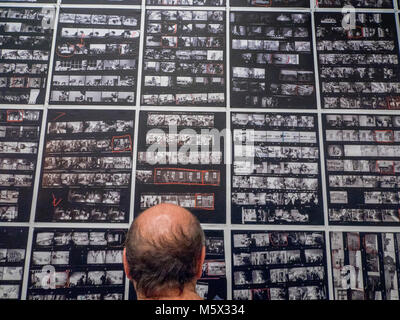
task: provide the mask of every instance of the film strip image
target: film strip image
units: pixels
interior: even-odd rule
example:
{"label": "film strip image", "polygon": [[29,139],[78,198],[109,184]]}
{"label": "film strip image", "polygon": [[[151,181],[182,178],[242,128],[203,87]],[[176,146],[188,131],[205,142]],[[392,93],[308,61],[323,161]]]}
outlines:
{"label": "film strip image", "polygon": [[16,3],[54,3],[57,1],[55,0],[0,0],[0,3],[5,2],[5,3],[9,2]]}
{"label": "film strip image", "polygon": [[28,228],[20,227],[0,227],[0,300],[14,300],[21,299],[22,291],[22,284],[26,251],[28,234]]}
{"label": "film strip image", "polygon": [[[206,255],[203,267],[203,272],[201,278],[197,281],[196,288],[197,295],[206,300],[227,300],[227,292],[226,269],[225,257],[224,234],[222,230],[204,230],[206,241]],[[134,288],[130,282],[129,291],[129,300],[136,300],[137,298]]]}
{"label": "film strip image", "polygon": [[316,6],[322,8],[342,8],[345,6],[352,6],[356,8],[368,8],[385,9],[389,9],[393,8],[393,4],[392,0],[316,0]]}
{"label": "film strip image", "polygon": [[135,215],[159,203],[172,203],[186,208],[198,217],[201,223],[225,223],[226,202],[225,185],[226,169],[224,163],[224,139],[223,134],[226,122],[225,113],[161,112],[141,112],[139,125],[138,150],[136,173],[135,200]]}
{"label": "film strip image", "polygon": [[315,13],[316,32],[321,94],[321,104],[323,108],[360,109],[400,109],[400,86],[399,51],[394,13],[355,13],[355,27],[348,30],[344,29],[342,23],[345,18],[341,13],[324,13]]}
{"label": "film strip image", "polygon": [[279,231],[232,230],[232,296],[233,300],[328,300],[327,276],[324,232],[300,231],[293,231],[287,232]]}
{"label": "film strip image", "polygon": [[307,13],[286,12],[282,13],[274,12],[231,12],[230,16],[231,38],[231,45],[230,58],[232,82],[231,87],[231,107],[291,108],[316,108],[315,86],[311,23],[311,15]]}
{"label": "film strip image", "polygon": [[42,121],[42,111],[30,110],[4,109],[0,109],[0,222],[27,222],[29,219],[33,194],[33,185],[35,178],[35,174],[39,141],[40,137],[40,128]]}
{"label": "film strip image", "polygon": [[323,115],[327,180],[329,219],[331,224],[358,224],[381,225],[400,225],[400,211],[399,207],[400,199],[399,187],[400,183],[400,116],[378,115],[331,114]]}
{"label": "film strip image", "polygon": [[400,267],[399,263],[400,255],[400,233],[352,232],[330,232],[333,277],[334,297],[337,300],[399,300],[399,286],[400,280],[399,275]]}
{"label": "film strip image", "polygon": [[140,31],[140,10],[124,9],[62,8],[59,16],[50,102],[51,104],[74,105],[134,105],[137,82],[137,74]]}
{"label": "film strip image", "polygon": [[310,1],[308,0],[230,0],[230,6],[235,7],[290,7],[294,7],[309,8],[310,6]]}
{"label": "film strip image", "polygon": [[34,232],[27,297],[28,300],[123,300],[125,287],[125,277],[123,269],[123,252],[126,230],[114,229],[80,229],[36,228]]}
{"label": "film strip image", "polygon": [[12,7],[0,7],[0,103],[5,104],[43,104],[45,101],[45,97],[50,54],[53,34],[55,14],[55,9],[47,7],[24,8]]}
{"label": "film strip image", "polygon": [[146,0],[146,5],[151,6],[207,6],[211,7],[212,6],[225,6],[225,0]]}
{"label": "film strip image", "polygon": [[134,120],[134,111],[114,110],[110,111],[92,110],[56,110],[49,110],[48,115],[38,199],[36,211],[36,221],[45,222],[128,222],[130,206]]}
{"label": "film strip image", "polygon": [[185,106],[225,106],[225,40],[226,36],[225,27],[225,11],[193,10],[146,10],[146,22],[142,84],[142,105]]}
{"label": "film strip image", "polygon": [[317,116],[312,114],[304,114],[250,113],[232,113],[231,126],[233,133],[233,157],[231,186],[232,190],[232,198],[231,211],[233,224],[323,224],[321,181],[319,153],[318,123]]}

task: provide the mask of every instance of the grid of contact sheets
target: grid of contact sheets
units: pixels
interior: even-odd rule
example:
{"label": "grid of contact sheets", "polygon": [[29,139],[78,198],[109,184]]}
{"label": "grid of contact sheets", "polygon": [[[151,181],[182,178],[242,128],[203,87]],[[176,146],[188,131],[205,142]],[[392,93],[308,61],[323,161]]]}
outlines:
{"label": "grid of contact sheets", "polygon": [[[343,70],[334,70],[334,64],[330,65],[330,61],[326,60],[328,66],[326,70],[321,72],[323,65],[318,63],[319,56],[330,50],[328,46],[317,47],[317,39],[322,34],[317,35],[316,20],[317,16],[329,12],[340,14],[343,1],[316,1],[312,0],[308,1],[252,1],[248,0],[206,1],[150,1],[144,0],[140,3],[131,1],[120,1],[116,4],[103,0],[104,8],[121,12],[121,10],[129,9],[136,13],[134,18],[138,18],[138,24],[133,29],[140,30],[140,35],[135,34],[136,39],[131,42],[140,45],[137,51],[133,50],[127,42],[103,43],[92,48],[84,48],[84,45],[78,46],[82,51],[83,55],[94,52],[107,58],[107,50],[112,53],[114,43],[125,43],[126,58],[117,65],[126,70],[137,70],[137,76],[133,79],[129,77],[129,72],[115,72],[115,68],[111,67],[109,72],[105,72],[100,77],[89,73],[85,74],[84,79],[79,77],[79,72],[74,73],[77,75],[73,80],[70,73],[68,80],[59,77],[61,85],[65,85],[64,81],[68,81],[67,85],[75,92],[73,98],[62,99],[55,104],[51,104],[54,78],[58,74],[55,70],[56,61],[60,59],[68,60],[68,42],[64,43],[64,52],[61,56],[56,54],[57,49],[58,21],[60,14],[65,10],[66,12],[75,10],[84,12],[86,8],[93,8],[90,1],[80,1],[79,5],[71,1],[40,1],[24,3],[20,2],[2,1],[0,7],[13,7],[36,8],[41,7],[54,9],[55,21],[51,43],[51,51],[48,57],[48,74],[46,83],[17,79],[12,79],[16,89],[21,81],[26,81],[25,86],[29,85],[36,89],[40,89],[40,93],[34,92],[29,96],[25,96],[25,101],[33,101],[38,98],[40,104],[10,103],[3,102],[0,106],[1,109],[12,110],[22,109],[27,110],[42,110],[42,125],[40,131],[40,143],[38,149],[38,157],[34,176],[33,191],[33,197],[29,221],[25,222],[0,222],[0,228],[14,228],[19,232],[28,229],[25,259],[20,258],[21,251],[16,251],[14,259],[20,263],[11,263],[11,268],[20,268],[21,260],[24,260],[24,268],[20,298],[26,299],[30,282],[30,272],[32,261],[32,251],[35,246],[35,236],[38,230],[72,229],[76,231],[81,229],[85,231],[93,231],[100,230],[117,231],[128,228],[136,213],[135,203],[135,179],[137,166],[138,136],[141,132],[139,128],[140,120],[144,115],[140,111],[153,112],[169,112],[220,113],[225,114],[226,126],[228,130],[232,128],[232,114],[237,113],[271,113],[285,115],[297,113],[302,116],[309,115],[315,117],[318,129],[317,134],[318,146],[320,154],[319,160],[320,168],[322,196],[323,225],[299,224],[283,224],[274,222],[243,224],[239,222],[232,223],[231,214],[231,197],[233,190],[231,178],[234,174],[233,161],[233,144],[225,143],[224,151],[226,161],[226,222],[222,224],[202,223],[204,228],[210,230],[224,230],[227,289],[227,298],[232,300],[235,288],[234,277],[233,255],[235,251],[232,231],[236,234],[241,232],[245,234],[261,234],[265,232],[275,232],[279,236],[279,231],[292,233],[301,232],[323,232],[323,236],[326,247],[323,257],[327,262],[326,275],[327,289],[325,293],[319,293],[319,297],[329,297],[329,299],[350,298],[359,296],[356,291],[360,289],[360,284],[376,280],[368,280],[378,278],[381,273],[390,272],[390,267],[386,267],[387,261],[381,261],[384,254],[388,251],[397,261],[396,271],[398,270],[399,248],[399,239],[396,233],[400,233],[400,228],[390,219],[391,213],[386,211],[386,220],[382,219],[382,212],[379,221],[372,212],[368,221],[364,216],[363,223],[359,223],[357,212],[350,212],[349,216],[357,218],[347,220],[351,223],[338,222],[331,219],[330,224],[329,203],[333,201],[329,196],[329,191],[335,190],[335,185],[329,186],[328,169],[328,162],[338,158],[327,156],[328,145],[334,144],[342,147],[346,140],[342,139],[340,143],[325,140],[325,129],[326,117],[330,115],[337,115],[390,116],[398,115],[398,98],[380,100],[379,97],[388,94],[392,95],[400,92],[395,83],[399,81],[400,71],[394,67],[393,59],[386,64],[388,70],[384,73],[380,74],[377,70],[381,65],[374,65],[369,71],[371,75],[369,82],[380,82],[376,87],[361,82],[362,76],[353,74],[343,74]],[[127,219],[123,223],[115,222],[95,222],[91,221],[81,222],[45,222],[35,220],[37,203],[41,181],[41,175],[44,165],[42,161],[45,153],[45,147],[44,143],[47,129],[47,120],[49,112],[55,112],[75,109],[100,110],[117,110],[132,111],[134,123],[132,145],[132,161],[131,168],[132,176],[130,192],[130,201]],[[213,91],[220,93],[218,96],[204,97],[200,95],[190,98],[191,105],[187,106],[182,103],[176,104],[177,100],[168,96],[168,89],[164,97],[155,104],[151,103],[143,103],[143,90],[147,72],[144,66],[147,29],[146,23],[147,19],[146,10],[178,10],[224,11],[226,15],[223,21],[226,34],[222,57],[218,50],[218,43],[210,48],[214,51],[207,54],[206,60],[209,65],[199,66],[200,78],[187,74],[181,79],[172,79],[174,85],[181,85],[180,92],[191,92],[184,86],[192,83],[203,86],[205,81],[207,90],[213,86]],[[255,76],[253,83],[247,80],[245,88],[252,92],[262,89],[269,93],[264,96],[257,94],[243,98],[243,107],[238,106],[232,107],[232,90],[236,83],[231,81],[234,77],[232,69],[233,65],[231,47],[231,42],[234,37],[231,33],[230,14],[237,12],[247,13],[255,10],[258,14],[283,13],[288,12],[294,14],[305,13],[311,15],[311,45],[308,49],[305,39],[298,40],[304,42],[295,44],[295,48],[312,56],[313,66],[311,67],[314,72],[311,77],[306,66],[303,74],[280,71],[280,65],[273,72],[283,82],[294,77],[296,85],[284,87],[271,83],[269,79],[264,82],[265,87],[260,86],[260,74],[255,70],[248,71],[238,68],[236,75],[240,76],[243,71],[247,72],[245,79],[250,79]],[[376,241],[376,247],[380,250],[378,267],[373,267],[374,263],[368,263],[375,259],[373,254],[371,259],[368,253],[375,252],[373,244],[362,249],[362,259],[355,264],[363,269],[363,265],[367,265],[368,270],[363,277],[356,274],[357,282],[350,285],[356,289],[350,295],[345,293],[346,289],[340,287],[344,284],[339,281],[334,281],[333,276],[338,275],[337,266],[349,264],[349,256],[357,250],[357,245],[344,244],[343,236],[347,240],[350,234],[353,238],[356,232],[362,234],[363,241],[365,241],[365,234],[373,234],[388,233],[381,239],[375,240],[374,236],[370,236],[371,242]],[[374,8],[372,4],[376,1],[367,1],[367,8],[359,8],[362,1],[350,1],[357,9],[357,13],[386,13],[395,24],[397,35],[392,33],[390,40],[394,42],[394,47],[389,43],[382,43],[380,49],[383,54],[390,52],[394,55],[398,55],[399,31],[399,2],[395,1],[382,1],[382,8]],[[309,92],[316,96],[315,105],[305,106],[298,107],[294,102],[294,107],[288,108],[281,107],[280,103],[273,103],[275,95],[283,90],[288,94],[292,93]],[[356,130],[375,131],[368,134],[378,139],[394,141],[396,137],[394,133],[397,127],[393,124],[386,127],[382,126],[367,126],[358,128],[358,124],[349,128],[340,128],[340,130]],[[96,98],[96,94],[89,98],[79,96],[80,88],[94,83],[101,84],[100,88],[109,93],[104,97]],[[355,92],[360,92],[371,98],[375,92],[379,98],[374,101],[363,101],[364,105],[369,105],[372,109],[355,109],[350,107],[361,103],[351,99]],[[344,82],[349,78],[354,82],[360,82],[361,89],[350,85],[344,84],[338,88],[323,83],[329,80],[329,70]],[[398,179],[398,173],[395,169],[394,157],[384,160],[375,166],[377,172],[387,171]],[[387,182],[391,187],[383,187],[379,192],[386,193],[385,201],[390,201],[396,187],[392,182]],[[271,297],[271,291],[266,295],[261,291],[254,292],[262,287],[259,281],[256,286],[251,287],[251,297],[257,296],[262,298]],[[170,85],[169,79],[162,74],[158,79],[149,79],[148,84]],[[129,286],[128,281],[123,282],[124,289],[117,292],[123,292],[124,299],[128,299],[129,293]],[[169,39],[161,47],[173,47],[175,39]],[[396,298],[396,294],[392,292],[385,292],[383,298]],[[166,75],[171,65],[165,64],[159,67]],[[260,251],[257,247],[257,242],[251,244],[249,252]],[[63,253],[54,257],[38,257],[45,259],[63,259]],[[308,256],[301,253],[301,260],[309,261],[313,255]],[[108,32],[126,28],[118,26],[108,28]],[[279,49],[285,51],[294,51],[290,44],[285,43],[287,49]],[[124,91],[134,93],[130,95],[119,95],[114,93]],[[383,249],[383,240],[394,243]],[[363,294],[370,298],[379,297],[369,292]],[[269,57],[262,57],[262,59],[275,59],[272,53]],[[251,274],[251,277],[260,278],[258,273]],[[24,86],[19,86],[20,93],[24,91]],[[396,208],[395,203],[391,203],[389,208]],[[336,211],[332,215],[336,220],[338,215]],[[351,190],[351,186],[345,185],[346,190]],[[331,8],[328,4],[334,4],[337,8]],[[291,292],[296,297],[297,292],[289,291],[289,297]],[[205,72],[205,78],[201,73],[202,67]],[[343,99],[334,99],[342,94]],[[153,68],[149,75],[155,75]],[[349,267],[349,274],[355,271]],[[336,250],[335,254],[331,254],[331,249]],[[363,176],[359,171],[355,176]],[[247,50],[252,53],[256,48]],[[242,248],[239,252],[248,252]],[[365,53],[368,48],[361,48]],[[391,166],[390,161],[393,161],[393,171]],[[236,88],[241,89],[240,82]],[[342,260],[341,248],[344,252]],[[9,277],[16,273],[10,272]],[[365,183],[363,188],[369,188]],[[249,293],[243,293],[245,298]],[[379,22],[372,22],[378,26]],[[254,69],[257,65],[250,65]],[[389,163],[382,163],[388,159]],[[94,66],[93,62],[87,64]],[[204,32],[205,36],[211,35]],[[301,81],[299,76],[304,76]],[[314,88],[309,88],[312,83]],[[383,104],[385,109],[380,109]],[[376,193],[371,198],[377,197]],[[264,49],[268,44],[264,43]],[[242,62],[238,66],[243,67]],[[358,144],[353,140],[352,144]],[[382,209],[382,201],[379,208]],[[355,40],[358,35],[354,34]],[[352,154],[349,159],[353,160]],[[97,273],[96,277],[102,276]],[[102,65],[108,64],[104,61]],[[348,50],[355,50],[353,47]],[[225,185],[222,180],[221,185]],[[292,249],[296,249],[295,244]],[[109,278],[114,278],[111,274]],[[305,83],[306,85],[297,85]],[[340,202],[340,193],[338,197]],[[4,268],[5,264],[0,266]],[[90,91],[86,89],[86,93]]]}

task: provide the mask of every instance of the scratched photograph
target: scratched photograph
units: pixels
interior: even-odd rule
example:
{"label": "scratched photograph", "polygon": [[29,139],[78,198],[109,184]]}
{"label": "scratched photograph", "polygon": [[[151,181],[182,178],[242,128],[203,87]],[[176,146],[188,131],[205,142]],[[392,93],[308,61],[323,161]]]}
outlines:
{"label": "scratched photograph", "polygon": [[49,111],[47,120],[38,199],[36,214],[36,221],[47,222],[107,222],[122,223],[128,221],[131,200],[130,199],[134,125],[134,111],[110,110],[105,111],[95,110],[57,110]]}

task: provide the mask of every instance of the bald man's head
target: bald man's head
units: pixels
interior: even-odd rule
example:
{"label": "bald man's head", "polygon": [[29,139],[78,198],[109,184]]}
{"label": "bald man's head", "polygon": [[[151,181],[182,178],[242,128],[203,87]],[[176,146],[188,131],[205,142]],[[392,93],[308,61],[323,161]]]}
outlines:
{"label": "bald man's head", "polygon": [[199,273],[199,263],[201,259],[205,240],[203,231],[196,217],[191,214],[188,210],[171,204],[160,204],[145,211],[136,219],[129,229],[126,242],[126,270],[128,277],[135,281],[137,291],[142,295],[148,298],[162,296],[166,291],[178,289],[181,293],[186,284],[195,281]]}

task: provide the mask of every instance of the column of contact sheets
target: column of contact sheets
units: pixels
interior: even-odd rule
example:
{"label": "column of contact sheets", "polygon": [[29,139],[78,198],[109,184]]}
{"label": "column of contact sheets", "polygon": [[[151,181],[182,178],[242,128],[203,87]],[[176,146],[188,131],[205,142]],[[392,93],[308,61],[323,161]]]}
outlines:
{"label": "column of contact sheets", "polygon": [[[265,225],[261,226],[254,224],[251,226],[240,225],[232,221],[230,215],[231,204],[230,204],[231,194],[230,194],[231,185],[230,182],[232,180],[230,176],[233,172],[227,165],[227,181],[230,181],[226,188],[227,191],[227,223],[219,226],[217,225],[206,224],[209,228],[221,228],[225,230],[225,241],[228,244],[226,245],[225,256],[228,257],[227,261],[230,261],[231,254],[230,237],[228,233],[233,229],[246,230],[255,229],[255,230],[280,230],[281,231],[294,230],[294,231],[310,231],[310,230],[325,231],[326,233],[326,258],[330,266],[330,240],[329,238],[329,231],[348,232],[353,230],[354,232],[367,232],[368,231],[378,233],[378,232],[388,231],[389,232],[399,232],[396,226],[396,220],[391,216],[385,220],[390,219],[390,227],[382,225],[383,220],[374,220],[373,218],[369,225],[361,225],[358,219],[360,215],[366,218],[367,214],[358,212],[362,209],[361,207],[353,208],[351,210],[359,210],[359,211],[351,211],[350,216],[354,216],[354,220],[350,220],[350,223],[341,223],[340,225],[333,225],[328,214],[328,209],[332,209],[332,205],[329,202],[329,177],[332,174],[329,172],[327,162],[331,160],[323,152],[331,142],[328,143],[322,138],[321,132],[324,136],[327,129],[324,126],[326,115],[333,113],[336,115],[345,115],[345,114],[365,115],[365,114],[381,115],[395,115],[398,99],[396,95],[398,92],[395,83],[398,82],[398,74],[394,57],[390,62],[380,62],[377,66],[374,65],[369,66],[369,70],[356,71],[355,65],[351,66],[354,70],[344,70],[346,67],[349,67],[348,63],[339,65],[336,64],[339,62],[335,61],[335,64],[332,64],[332,60],[328,60],[328,65],[322,64],[319,56],[324,54],[329,55],[330,53],[337,54],[338,52],[333,51],[327,47],[331,52],[320,51],[321,47],[318,46],[319,41],[321,44],[322,40],[318,37],[318,21],[320,14],[326,14],[330,12],[336,12],[336,16],[333,14],[330,16],[336,18],[336,26],[339,26],[340,29],[340,20],[337,14],[340,14],[343,1],[319,1],[315,4],[314,1],[310,1],[311,7],[309,5],[308,1],[306,3],[299,1],[290,2],[290,1],[244,1],[242,3],[235,3],[233,0],[225,4],[220,2],[203,2],[180,1],[177,2],[149,2],[144,1],[141,8],[146,10],[169,10],[168,7],[170,5],[178,6],[172,9],[194,10],[190,6],[198,6],[196,9],[200,10],[221,10],[227,13],[227,27],[230,24],[229,12],[248,12],[253,10],[264,12],[264,11],[287,11],[292,14],[311,13],[311,19],[316,18],[311,25],[314,25],[317,28],[313,29],[310,27],[309,32],[312,33],[314,39],[310,38],[311,43],[310,52],[314,52],[313,67],[310,68],[316,71],[319,70],[319,74],[314,75],[317,81],[311,80],[307,78],[307,71],[309,75],[309,69],[303,67],[295,72],[289,69],[295,69],[295,68],[288,68],[288,65],[285,64],[283,68],[274,68],[279,71],[275,73],[277,75],[275,79],[279,79],[279,90],[275,87],[271,87],[272,84],[275,84],[267,81],[269,78],[266,78],[264,85],[260,85],[260,78],[254,81],[247,80],[246,88],[249,88],[249,91],[254,93],[261,87],[263,90],[265,86],[266,89],[271,90],[270,92],[273,94],[269,97],[263,98],[259,94],[252,94],[253,96],[260,96],[255,101],[254,98],[244,101],[251,101],[250,105],[247,104],[238,105],[238,110],[232,110],[230,107],[235,107],[236,100],[233,100],[226,110],[221,107],[226,105],[225,103],[219,106],[212,104],[206,108],[201,108],[200,104],[185,101],[185,106],[190,106],[194,111],[202,113],[204,112],[224,111],[227,116],[227,122],[231,122],[231,116],[233,112],[255,113],[253,111],[261,112],[261,113],[271,112],[285,114],[285,112],[280,108],[286,106],[272,103],[269,105],[260,102],[274,100],[279,101],[282,99],[292,99],[298,97],[298,93],[312,84],[315,86],[313,94],[317,95],[314,105],[305,104],[297,110],[294,103],[290,108],[296,108],[297,113],[311,113],[317,115],[319,128],[316,135],[320,134],[319,149],[321,151],[320,160],[318,160],[322,173],[327,172],[327,175],[322,174],[321,182],[319,183],[319,189],[323,191],[322,197],[325,201],[321,202],[323,208],[324,223],[318,226],[300,225],[295,226],[286,225]],[[83,76],[82,73],[76,72],[68,75],[68,86],[76,92],[81,92],[86,94],[87,90],[111,92],[113,93],[123,91],[121,86],[128,84],[129,90],[135,93],[134,98],[136,99],[136,103],[133,103],[130,99],[124,108],[125,102],[111,93],[110,97],[107,96],[105,99],[100,98],[102,101],[93,103],[92,107],[86,107],[95,109],[95,105],[101,105],[101,109],[127,109],[129,104],[133,106],[136,105],[136,113],[135,121],[138,122],[141,117],[138,110],[155,111],[167,110],[166,111],[179,111],[179,108],[169,108],[166,106],[161,106],[159,108],[148,106],[148,107],[141,107],[140,94],[143,94],[141,87],[143,87],[143,77],[145,76],[141,66],[142,62],[136,57],[137,60],[136,68],[139,76],[132,88],[130,80],[125,82],[123,78],[121,83],[121,76],[124,76],[123,72],[117,72],[117,76],[111,72],[101,73],[101,77],[93,74],[84,74],[84,80],[81,79],[73,79]],[[365,10],[367,12],[385,13],[386,16],[391,17],[392,20],[388,25],[391,25],[396,22],[396,30],[398,30],[398,4],[395,0],[393,7],[391,1],[374,2],[373,4],[371,1],[353,1],[352,3],[361,13],[364,10],[363,8],[369,8]],[[370,51],[367,50],[379,50],[377,54],[392,54],[397,55],[398,47],[398,32],[386,39],[372,38],[374,40],[382,41],[378,44],[367,43],[361,44],[361,49],[353,46],[356,44],[351,44],[351,46],[347,46],[347,50],[354,50],[352,53],[356,53],[355,50],[359,50],[360,54],[368,55]],[[83,44],[80,41],[73,43],[75,47],[73,50],[85,49],[88,47],[89,52],[95,52],[91,50],[90,45],[92,45],[92,49],[100,50],[100,58],[98,60],[113,60],[111,45],[112,41],[105,44],[104,53],[102,47],[100,49],[96,41],[83,41],[84,46],[76,46],[76,44]],[[112,224],[104,222],[87,221],[82,223],[78,221],[68,222],[68,227],[85,228],[110,228],[127,227],[127,223]],[[279,42],[284,42],[286,47],[283,47],[283,44],[278,44],[278,51],[276,52],[266,50],[266,54],[270,54],[272,60],[273,54],[287,55],[299,54],[301,58],[305,51],[290,51],[290,43],[293,39],[284,38],[278,40]],[[49,73],[49,81],[47,81],[47,87],[45,90],[50,101],[54,77],[56,76],[56,72],[53,71],[53,63],[51,63],[51,59],[54,59],[56,63],[56,50],[57,46],[54,40],[50,60]],[[80,96],[71,98],[70,100],[60,103],[63,112],[75,108],[73,105],[91,105],[85,97],[84,99]],[[28,247],[33,240],[33,227],[51,226],[53,228],[57,227],[60,224],[53,222],[44,224],[43,222],[35,222],[31,219],[30,223],[18,222],[17,226],[31,226],[29,234]],[[327,90],[333,90],[328,92],[331,98],[339,95],[335,94],[335,89],[340,91],[340,95],[342,98],[333,103],[334,107],[324,106],[325,94],[323,87],[323,82],[329,82]],[[138,5],[132,1],[125,1],[126,2],[104,1],[103,4],[110,5],[110,10],[112,7],[120,9],[139,9],[130,5]],[[135,123],[136,129],[135,134],[133,135],[132,172],[136,169],[136,157],[138,134],[138,123]],[[232,56],[226,56],[224,71],[226,75],[232,74],[233,77],[234,73],[232,69],[226,70],[231,67],[237,67],[232,59]],[[363,101],[362,106],[359,107],[360,102],[355,102],[354,97],[361,96],[364,98],[376,94],[378,101]],[[333,173],[336,175],[351,177],[351,176],[370,176],[371,173],[354,173],[354,171],[348,171],[339,175],[337,171]],[[46,121],[48,111],[52,109],[57,109],[52,102],[44,101],[44,121]],[[232,296],[230,266],[227,265],[228,292],[227,293],[229,299]],[[143,41],[142,47],[138,50],[138,56],[144,56],[145,32],[144,28],[140,30],[142,39],[140,41]],[[392,175],[386,176],[387,173],[374,172],[383,176],[376,179],[377,181],[386,180],[394,176],[396,180],[397,175],[395,170]],[[43,177],[38,172],[35,179],[34,195],[38,193],[39,182]],[[66,9],[70,10],[70,7],[75,7],[66,1],[56,5],[57,10],[63,11],[60,9],[62,5]],[[231,39],[235,38],[232,36],[230,30],[227,30],[227,35],[225,49],[231,46]],[[227,88],[226,92],[230,92],[229,88],[234,88],[233,82],[227,78],[223,88]],[[86,7],[90,7],[91,1],[82,1],[79,5],[80,11]],[[89,86],[90,90],[86,86],[87,76],[93,76],[93,82],[95,85]],[[358,298],[365,297],[365,295],[348,294],[339,296],[343,298],[345,296],[350,299],[354,296]],[[41,165],[42,154],[39,148],[38,170],[43,170],[43,166]],[[335,268],[333,274],[335,281],[341,277],[352,277],[345,274],[341,275],[336,272],[335,276]],[[343,108],[349,108],[381,109],[380,110],[363,110],[364,112],[355,109],[352,110],[343,110]],[[379,96],[389,95],[390,99],[385,99],[385,104],[379,102]],[[11,102],[3,103],[6,109],[17,109],[21,103],[14,107],[8,105]],[[370,191],[374,192],[391,192],[390,187],[381,187],[385,189]],[[357,38],[361,35],[356,34],[354,39],[344,39],[352,41],[364,41]],[[131,176],[132,184],[131,192],[133,200],[133,194],[136,194],[135,186],[133,184]],[[385,298],[395,298],[394,293],[381,296]],[[270,110],[265,109],[248,110],[247,108],[268,107]],[[279,173],[274,174],[274,177],[280,179],[285,176]],[[108,30],[121,29],[121,27],[107,26]],[[188,76],[186,73],[184,77],[190,77],[196,82],[196,74]],[[283,134],[284,131],[296,131],[293,126],[288,130],[279,129]],[[385,67],[385,72],[377,72],[381,65]],[[29,4],[29,6],[39,6],[39,3],[45,3],[46,1],[37,1],[38,4]],[[333,295],[333,290],[328,298],[333,299],[334,298],[338,299],[339,297]],[[383,161],[392,161],[395,164],[396,160],[389,157]],[[337,77],[336,80],[325,76],[331,74]],[[318,106],[314,113],[312,110],[306,110],[314,106]],[[253,48],[247,52],[252,54],[257,53]],[[297,42],[307,42],[304,39],[295,39]],[[392,127],[382,129],[395,131],[395,128]],[[372,128],[372,131],[379,131],[380,127]],[[396,146],[396,141],[393,139],[392,143],[388,144]],[[111,76],[111,82],[107,82],[107,76]],[[288,162],[298,163],[302,161],[292,160]],[[327,270],[328,280],[330,276],[330,268]],[[330,289],[333,289],[332,281],[329,281]],[[27,287],[27,278],[25,274],[24,282]],[[300,44],[293,43],[297,50]],[[32,217],[34,217],[35,208],[32,208]],[[142,11],[141,16],[144,20],[145,12]],[[19,82],[12,81],[18,88]],[[19,3],[12,3],[12,6],[19,6]],[[30,254],[27,254],[27,262],[30,260]],[[359,130],[367,131],[368,128],[360,128]],[[364,145],[361,142],[358,143],[353,142],[352,144]],[[342,160],[343,162],[350,159],[334,159],[334,160]],[[292,179],[299,179],[299,176],[290,177]],[[34,207],[37,200],[35,197],[33,201]],[[25,298],[26,292],[22,292],[22,297]],[[394,48],[391,47],[390,41],[393,41]],[[247,66],[250,68],[256,68],[260,66]],[[342,268],[343,272],[351,267]],[[130,204],[131,210],[133,210],[133,202]],[[398,263],[398,256],[393,259]],[[351,286],[351,281],[349,281],[350,290],[353,290]],[[351,85],[351,82],[357,82],[356,85]],[[231,148],[227,146],[226,151],[229,151]],[[86,28],[87,26],[80,25],[79,27]],[[304,50],[304,44],[299,47]],[[81,55],[78,60],[84,60]],[[227,102],[233,99],[225,98]],[[337,145],[343,145],[344,143],[335,143]],[[246,105],[246,109],[239,109]],[[333,108],[334,110],[327,110],[326,108]],[[264,49],[267,43],[263,42]],[[362,75],[367,74],[365,78],[362,78]],[[18,90],[27,90],[26,87]],[[114,105],[113,107],[107,107],[107,105]],[[144,21],[142,21],[142,26],[145,26]],[[344,40],[342,35],[339,40]],[[196,48],[196,50],[201,51],[201,48]],[[248,8],[234,6],[246,6]],[[71,84],[77,83],[77,87]],[[231,154],[228,154],[228,158],[231,158]],[[313,178],[311,175],[305,178]],[[389,252],[397,252],[390,249]],[[382,265],[382,270],[385,268],[385,265]],[[134,217],[131,215],[129,221]],[[149,6],[160,6],[160,7],[150,7]],[[43,107],[36,107],[41,110]],[[383,275],[383,282],[386,278]],[[370,26],[366,26],[366,31]],[[255,28],[252,32],[257,32]],[[332,41],[332,37],[327,42]],[[330,43],[335,48],[335,44]],[[199,58],[203,54],[199,53]],[[374,94],[368,92],[369,89]],[[41,143],[44,148],[42,138]],[[71,43],[67,44],[66,49]],[[321,101],[318,98],[321,95]],[[258,102],[255,105],[253,101]],[[44,137],[44,131],[41,136]],[[342,191],[336,187],[336,190]],[[387,21],[388,18],[382,19]],[[5,222],[0,224],[6,225]],[[164,62],[172,62],[168,60]],[[71,83],[71,75],[73,78]],[[43,127],[43,131],[47,128]],[[78,174],[86,174],[87,172]],[[282,69],[287,72],[282,72]],[[266,100],[272,97],[273,99]],[[286,162],[281,160],[281,163]],[[379,297],[379,294],[374,296]],[[128,7],[121,7],[127,5]],[[270,41],[271,39],[264,39]],[[363,282],[368,283],[367,280]],[[370,299],[372,296],[368,295]],[[374,18],[369,20],[373,21]],[[194,49],[189,48],[191,51]],[[352,271],[347,272],[350,274]],[[4,5],[6,6],[8,1]],[[253,40],[254,37],[249,40]],[[35,93],[32,96],[35,97]],[[227,127],[231,126],[227,124]],[[265,129],[267,132],[269,129]],[[266,169],[268,171],[268,165]],[[326,193],[325,189],[328,189]],[[337,205],[335,207],[341,207]],[[353,225],[357,223],[357,226]],[[387,250],[381,252],[387,252]],[[332,256],[332,259],[336,259]],[[266,73],[268,75],[269,71]],[[104,25],[101,28],[104,28]],[[60,29],[57,32],[60,32]]]}

